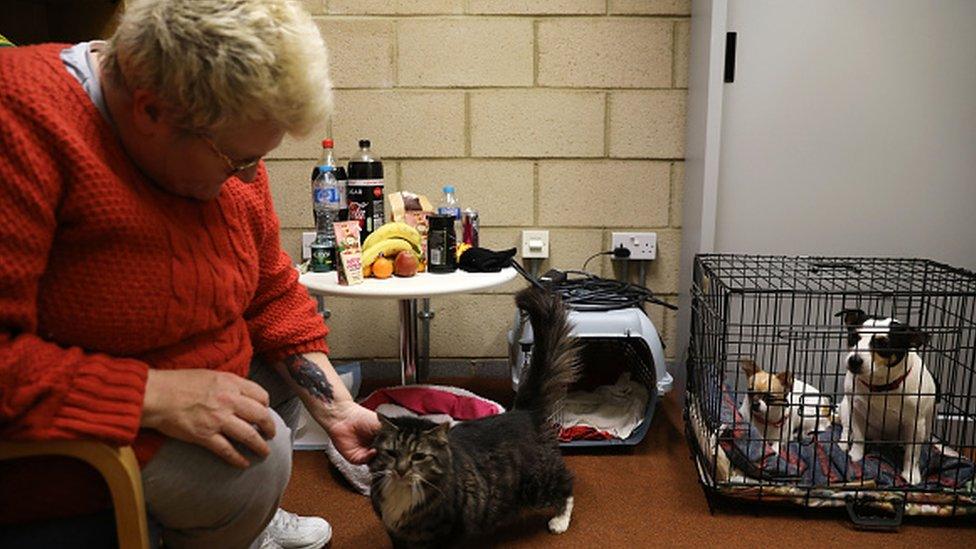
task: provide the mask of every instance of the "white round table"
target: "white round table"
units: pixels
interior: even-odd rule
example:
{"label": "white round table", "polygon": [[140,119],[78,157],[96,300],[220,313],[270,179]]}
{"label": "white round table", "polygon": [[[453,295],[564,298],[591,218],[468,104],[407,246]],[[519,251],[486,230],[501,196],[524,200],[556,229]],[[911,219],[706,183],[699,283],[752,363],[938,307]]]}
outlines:
{"label": "white round table", "polygon": [[443,295],[465,293],[497,286],[513,280],[517,275],[516,269],[510,267],[496,273],[471,273],[459,270],[448,274],[421,273],[409,278],[392,277],[387,279],[368,278],[361,284],[349,286],[338,285],[337,273],[303,273],[298,280],[314,295],[324,295],[399,300],[399,316],[401,380],[404,384],[427,380],[427,372],[418,372],[417,365],[418,308],[417,299]]}

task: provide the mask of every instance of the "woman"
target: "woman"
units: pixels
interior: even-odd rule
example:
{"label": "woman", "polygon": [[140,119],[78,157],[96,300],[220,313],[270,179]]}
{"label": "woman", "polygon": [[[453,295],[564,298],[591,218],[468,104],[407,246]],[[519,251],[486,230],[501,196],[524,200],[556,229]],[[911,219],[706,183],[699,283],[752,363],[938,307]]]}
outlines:
{"label": "woman", "polygon": [[98,439],[133,446],[140,460],[148,511],[170,547],[321,547],[332,535],[323,519],[296,517],[277,508],[291,471],[291,432],[298,396],[348,460],[361,463],[371,458],[370,442],[379,425],[375,414],[355,404],[327,359],[326,328],[282,250],[263,157],[280,143],[285,133],[304,134],[325,120],[331,108],[326,50],[313,20],[293,0],[133,0],[110,41],[4,49],[0,54],[0,437],[7,439]]}

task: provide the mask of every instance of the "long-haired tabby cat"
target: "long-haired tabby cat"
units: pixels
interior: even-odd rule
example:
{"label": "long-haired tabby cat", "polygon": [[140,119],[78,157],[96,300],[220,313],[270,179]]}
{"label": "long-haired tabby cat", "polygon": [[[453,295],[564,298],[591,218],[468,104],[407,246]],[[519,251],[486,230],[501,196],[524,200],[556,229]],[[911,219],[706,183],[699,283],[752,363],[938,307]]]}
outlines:
{"label": "long-haired tabby cat", "polygon": [[576,375],[577,351],[559,296],[531,287],[516,295],[517,306],[528,313],[535,337],[530,364],[521,381],[512,410],[502,414],[461,423],[452,428],[418,418],[380,418],[383,425],[374,442],[378,454],[369,466],[372,475],[371,494],[373,508],[384,524],[395,547],[444,547],[483,537],[516,516],[522,508],[556,507],[557,515],[548,522],[550,532],[563,533],[568,527],[573,506],[572,488],[573,476],[564,464],[550,419]]}

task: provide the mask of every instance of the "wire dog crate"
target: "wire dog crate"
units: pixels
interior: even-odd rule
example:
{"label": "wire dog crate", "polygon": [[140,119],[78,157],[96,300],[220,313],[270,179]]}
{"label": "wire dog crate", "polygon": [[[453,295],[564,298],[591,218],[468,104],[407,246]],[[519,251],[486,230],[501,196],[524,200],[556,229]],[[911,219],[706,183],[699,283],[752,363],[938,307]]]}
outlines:
{"label": "wire dog crate", "polygon": [[688,392],[685,406],[686,434],[710,506],[717,495],[766,502],[788,502],[810,507],[845,506],[859,527],[896,528],[904,514],[952,515],[976,512],[973,459],[976,455],[976,274],[929,260],[876,258],[727,255],[699,255],[694,264],[692,327],[688,363]]}

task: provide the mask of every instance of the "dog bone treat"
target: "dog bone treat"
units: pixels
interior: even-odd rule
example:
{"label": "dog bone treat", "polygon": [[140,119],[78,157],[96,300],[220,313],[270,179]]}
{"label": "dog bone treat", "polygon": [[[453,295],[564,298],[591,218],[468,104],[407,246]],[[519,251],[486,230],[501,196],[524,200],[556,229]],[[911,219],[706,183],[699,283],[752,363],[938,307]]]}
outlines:
{"label": "dog bone treat", "polygon": [[360,228],[358,222],[353,220],[334,223],[337,251],[339,258],[337,265],[338,280],[340,285],[353,285],[363,283],[362,254],[360,243]]}

